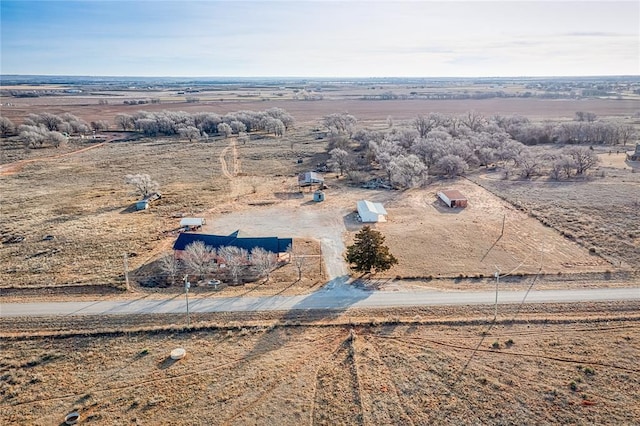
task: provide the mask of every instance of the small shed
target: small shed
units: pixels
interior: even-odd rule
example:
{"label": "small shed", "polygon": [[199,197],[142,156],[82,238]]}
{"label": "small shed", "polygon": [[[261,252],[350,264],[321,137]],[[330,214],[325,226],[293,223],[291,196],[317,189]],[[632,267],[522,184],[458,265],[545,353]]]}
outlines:
{"label": "small shed", "polygon": [[635,150],[627,153],[627,159],[630,161],[640,161],[640,144],[637,144]]}
{"label": "small shed", "polygon": [[158,193],[152,193],[146,197],[136,202],[136,210],[144,210],[148,209],[151,202],[161,198],[161,195]]}
{"label": "small shed", "polygon": [[305,172],[298,175],[298,185],[301,187],[311,187],[315,185],[322,187],[324,184],[324,180],[323,176],[316,172]]}
{"label": "small shed", "polygon": [[450,207],[453,208],[463,208],[467,207],[467,200],[465,196],[461,192],[457,190],[444,190],[437,193],[438,197]]}
{"label": "small shed", "polygon": [[313,199],[316,202],[321,202],[325,200],[325,194],[323,191],[319,190],[318,190],[314,192]]}
{"label": "small shed", "polygon": [[386,222],[387,212],[381,203],[374,203],[367,200],[361,200],[357,202],[357,210],[359,215],[362,222]]}
{"label": "small shed", "polygon": [[182,228],[188,231],[189,230],[194,230],[199,229],[204,225],[206,224],[206,220],[203,218],[195,218],[187,217],[180,220],[180,228]]}

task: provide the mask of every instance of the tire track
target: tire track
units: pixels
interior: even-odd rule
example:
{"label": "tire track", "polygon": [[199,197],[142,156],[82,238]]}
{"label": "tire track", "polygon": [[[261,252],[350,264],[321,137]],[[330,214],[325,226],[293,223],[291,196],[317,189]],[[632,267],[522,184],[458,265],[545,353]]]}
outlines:
{"label": "tire track", "polygon": [[[222,421],[222,425],[232,425],[236,419],[247,413],[267,398],[276,388],[282,384],[284,378],[292,377],[302,368],[306,366],[309,359],[315,356],[320,352],[330,348],[340,347],[343,343],[342,337],[339,336],[326,343],[313,346],[313,350],[309,352],[299,359],[284,372],[279,373],[277,377],[268,382],[264,386],[264,390],[254,399],[244,406],[235,410],[234,414]],[[240,379],[245,380],[242,376]],[[333,352],[338,349],[334,349]]]}
{"label": "tire track", "polygon": [[354,356],[356,363],[361,365],[359,376],[363,378],[361,388],[363,404],[367,407],[365,419],[365,423],[374,425],[379,424],[399,424],[413,426],[414,424],[401,400],[399,392],[393,381],[391,372],[387,366],[381,359],[378,351],[374,346],[372,341],[364,336],[360,336],[353,341],[354,349],[358,357]]}
{"label": "tire track", "polygon": [[[222,172],[224,176],[231,180],[235,177],[240,173],[241,173],[240,164],[237,147],[237,143],[236,138],[231,138],[228,145],[222,150],[219,156],[219,160],[221,165]],[[231,153],[232,174],[229,170],[229,166],[227,162],[226,158],[230,151]]]}

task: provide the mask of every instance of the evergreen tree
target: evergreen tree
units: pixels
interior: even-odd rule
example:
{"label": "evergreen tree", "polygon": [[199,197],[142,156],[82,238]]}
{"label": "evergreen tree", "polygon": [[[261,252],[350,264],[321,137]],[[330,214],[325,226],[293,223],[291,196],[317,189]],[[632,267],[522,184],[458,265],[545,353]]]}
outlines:
{"label": "evergreen tree", "polygon": [[384,245],[384,236],[378,231],[374,230],[369,226],[364,226],[355,236],[354,244],[347,247],[346,261],[352,265],[352,269],[361,273],[381,272],[389,269],[394,265],[398,263],[397,259],[389,252],[389,248]]}

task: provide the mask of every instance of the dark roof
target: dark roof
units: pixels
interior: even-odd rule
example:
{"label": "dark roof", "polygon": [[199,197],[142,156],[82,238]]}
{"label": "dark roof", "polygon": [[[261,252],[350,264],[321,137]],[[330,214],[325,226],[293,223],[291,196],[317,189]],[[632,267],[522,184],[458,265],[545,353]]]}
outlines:
{"label": "dark roof", "polygon": [[238,238],[238,231],[236,231],[228,236],[211,235],[195,233],[180,233],[172,249],[177,250],[184,250],[190,244],[197,241],[201,241],[206,245],[217,249],[224,246],[233,246],[245,249],[250,251],[254,248],[259,247],[271,252],[276,253],[286,252],[288,246],[292,244],[292,238],[264,237],[256,237]]}

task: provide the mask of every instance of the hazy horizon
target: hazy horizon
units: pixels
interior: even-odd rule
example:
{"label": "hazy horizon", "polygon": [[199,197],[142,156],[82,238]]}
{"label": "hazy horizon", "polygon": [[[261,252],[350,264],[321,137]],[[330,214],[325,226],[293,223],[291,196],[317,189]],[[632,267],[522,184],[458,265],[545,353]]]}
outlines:
{"label": "hazy horizon", "polygon": [[170,78],[348,79],[385,78],[529,78],[635,76],[640,74],[640,3],[633,1],[537,2],[425,1],[402,2],[310,1],[191,1],[60,1],[2,0],[1,5],[2,75],[87,77]]}

